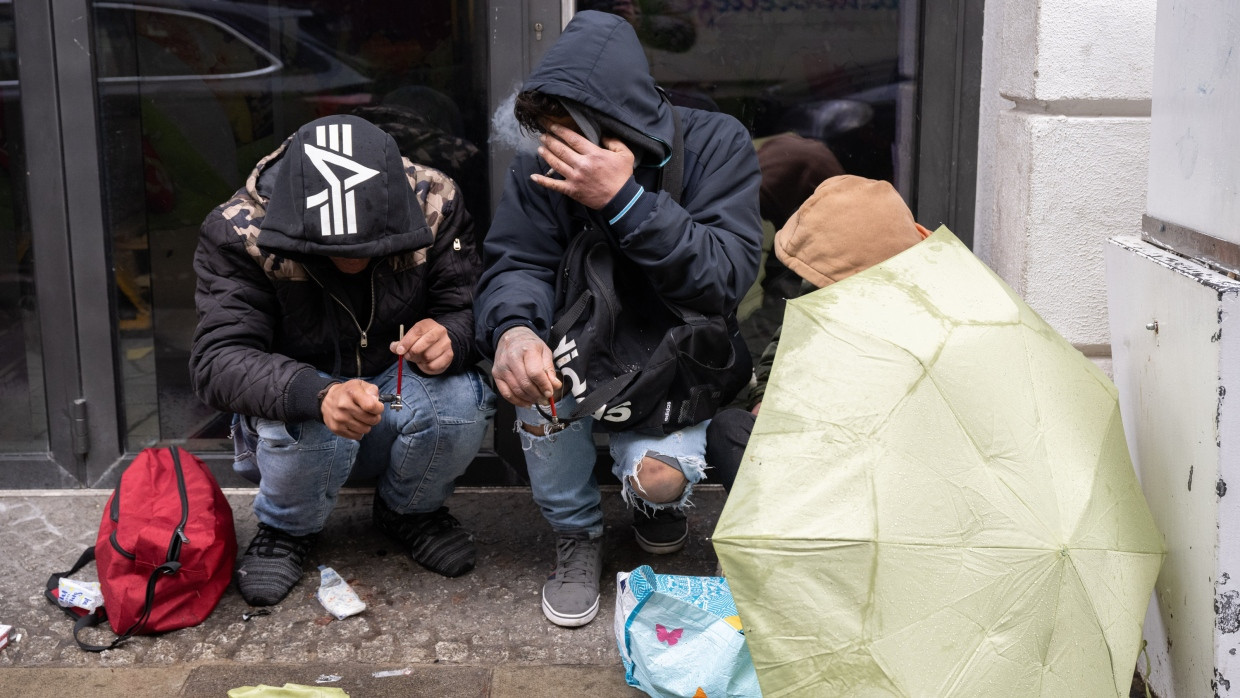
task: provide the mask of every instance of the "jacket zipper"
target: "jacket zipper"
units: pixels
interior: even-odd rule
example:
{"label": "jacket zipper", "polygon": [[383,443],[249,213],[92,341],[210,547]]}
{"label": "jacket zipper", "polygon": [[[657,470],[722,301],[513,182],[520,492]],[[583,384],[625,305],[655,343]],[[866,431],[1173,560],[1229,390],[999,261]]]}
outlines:
{"label": "jacket zipper", "polygon": [[174,468],[177,479],[178,494],[180,498],[182,513],[180,522],[174,530],[169,546],[166,561],[171,562],[178,562],[182,544],[190,542],[184,531],[189,515],[189,505],[183,469],[176,447],[170,447],[169,450],[172,456]]}
{"label": "jacket zipper", "polygon": [[373,323],[376,308],[375,287],[375,277],[377,270],[377,265],[372,268],[370,276],[370,289],[371,307],[367,326],[363,329],[349,306],[327,288],[306,268],[307,274],[326,291],[331,298],[344,309],[359,331],[360,335],[359,346],[355,348],[356,371],[355,376],[362,376],[362,363],[360,349],[368,347],[368,333]]}

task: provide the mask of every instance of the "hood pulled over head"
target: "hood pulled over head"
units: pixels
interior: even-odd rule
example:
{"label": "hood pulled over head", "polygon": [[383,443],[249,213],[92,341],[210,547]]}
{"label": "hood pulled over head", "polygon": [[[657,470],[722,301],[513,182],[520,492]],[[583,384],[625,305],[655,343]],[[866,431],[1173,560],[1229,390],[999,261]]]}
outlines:
{"label": "hood pulled over head", "polygon": [[775,235],[774,247],[778,259],[802,278],[820,288],[863,271],[913,246],[931,233],[915,222],[911,212],[899,194],[890,183],[851,175],[839,175],[824,180]]}
{"label": "hood pulled over head", "polygon": [[534,90],[560,99],[586,136],[609,136],[618,138],[634,151],[641,165],[658,166],[664,164],[670,155],[674,131],[670,103],[664,99],[652,76],[642,46],[632,26],[619,16],[596,11],[583,11],[574,15],[558,39],[524,83],[522,91]]}
{"label": "hood pulled over head", "polygon": [[272,185],[265,219],[257,242],[262,249],[295,259],[311,256],[330,256],[348,258],[373,258],[414,250],[431,244],[432,236],[421,209],[408,182],[399,150],[392,137],[364,119],[352,116],[330,116],[307,123],[291,138],[283,155],[272,164]]}

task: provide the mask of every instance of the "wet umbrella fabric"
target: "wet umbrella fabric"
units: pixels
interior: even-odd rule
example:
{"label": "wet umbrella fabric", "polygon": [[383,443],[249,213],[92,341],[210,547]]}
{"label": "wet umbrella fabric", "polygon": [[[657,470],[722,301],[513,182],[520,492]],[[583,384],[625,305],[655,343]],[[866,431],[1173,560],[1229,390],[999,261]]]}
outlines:
{"label": "wet umbrella fabric", "polygon": [[713,538],[739,609],[764,695],[965,696],[1126,696],[1141,641],[1141,626],[1164,549],[1129,460],[1113,383],[1050,327],[946,229],[941,227],[931,237],[881,264],[790,303],[769,386],[738,476]]}

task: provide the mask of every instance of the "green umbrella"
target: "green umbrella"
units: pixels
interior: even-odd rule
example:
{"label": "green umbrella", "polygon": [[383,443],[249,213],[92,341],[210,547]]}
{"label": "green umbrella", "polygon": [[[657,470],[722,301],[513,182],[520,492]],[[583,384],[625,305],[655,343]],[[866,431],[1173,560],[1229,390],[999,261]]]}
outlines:
{"label": "green umbrella", "polygon": [[1141,640],[1141,625],[1165,550],[1129,460],[1114,385],[1048,325],[944,227],[922,242],[872,268],[789,303],[779,352],[742,466],[714,535],[715,546],[735,597],[764,696],[1127,696]]}

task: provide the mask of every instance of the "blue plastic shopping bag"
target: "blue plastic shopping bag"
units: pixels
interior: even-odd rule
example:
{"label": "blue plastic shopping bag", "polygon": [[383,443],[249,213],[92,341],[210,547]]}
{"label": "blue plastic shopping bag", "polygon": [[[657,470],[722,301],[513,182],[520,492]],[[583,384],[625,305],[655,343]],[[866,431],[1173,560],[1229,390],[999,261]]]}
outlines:
{"label": "blue plastic shopping bag", "polygon": [[649,566],[642,566],[630,572],[617,574],[615,634],[626,673],[626,682],[657,698],[713,698],[761,696],[755,672],[730,590],[725,579],[718,577],[701,577],[655,574]]}

